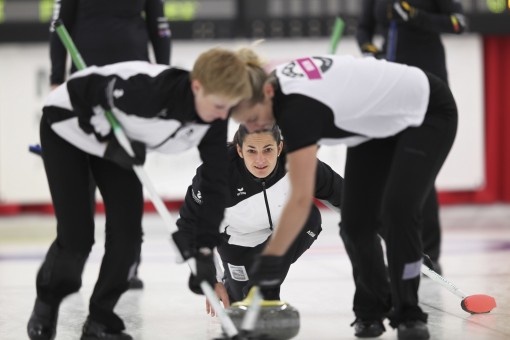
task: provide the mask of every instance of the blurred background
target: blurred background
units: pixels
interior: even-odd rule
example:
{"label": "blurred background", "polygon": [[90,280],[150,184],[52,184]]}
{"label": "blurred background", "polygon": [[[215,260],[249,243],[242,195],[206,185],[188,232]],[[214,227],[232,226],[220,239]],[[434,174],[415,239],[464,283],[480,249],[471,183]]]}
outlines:
{"label": "blurred background", "polygon": [[[510,47],[510,0],[463,0],[462,4],[468,21],[468,32],[458,36],[444,34],[442,38],[445,45],[450,84],[459,106],[459,131],[452,151],[438,178],[437,184],[441,204],[492,203],[510,203],[510,133]],[[248,45],[258,39],[266,39],[256,49],[271,66],[304,55],[327,53],[333,24],[337,14],[346,22],[344,33],[336,54],[361,55],[354,36],[362,0],[166,0],[164,4],[165,15],[170,21],[173,40],[172,65],[189,69],[199,54],[212,46],[234,48]],[[41,159],[28,151],[29,145],[39,143],[38,127],[43,101],[49,90],[49,24],[53,11],[54,0],[0,0],[0,215],[11,215],[26,212],[52,212],[51,203]],[[179,205],[200,161],[195,149],[175,156],[151,154],[145,167],[158,190],[169,206]],[[341,146],[321,148],[319,157],[342,174],[345,151]],[[236,127],[231,123],[231,132]]]}

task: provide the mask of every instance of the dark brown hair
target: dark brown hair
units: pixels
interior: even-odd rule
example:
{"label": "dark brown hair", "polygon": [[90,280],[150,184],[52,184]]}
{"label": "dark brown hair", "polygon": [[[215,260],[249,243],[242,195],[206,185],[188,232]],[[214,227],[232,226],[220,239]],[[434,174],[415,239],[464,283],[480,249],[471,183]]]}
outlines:
{"label": "dark brown hair", "polygon": [[[241,148],[246,138],[246,136],[250,134],[249,132],[244,125],[241,124],[235,134],[233,138],[233,144],[238,145],[239,145]],[[261,130],[253,133],[268,133],[272,135],[278,146],[282,140],[282,136],[279,128],[276,124],[271,127],[272,128]]]}

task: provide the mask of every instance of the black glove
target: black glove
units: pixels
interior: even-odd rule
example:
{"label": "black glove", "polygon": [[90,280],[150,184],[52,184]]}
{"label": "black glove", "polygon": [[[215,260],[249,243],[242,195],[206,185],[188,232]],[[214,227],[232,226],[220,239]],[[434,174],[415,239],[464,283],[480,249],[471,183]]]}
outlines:
{"label": "black glove", "polygon": [[280,286],[284,280],[284,275],[286,275],[286,271],[284,269],[284,256],[279,256],[261,255],[256,258],[251,269],[249,274],[250,278],[254,285],[258,285],[262,289],[269,289],[276,288]]}
{"label": "black glove", "polygon": [[134,157],[129,156],[125,149],[121,146],[116,138],[112,137],[109,141],[104,154],[104,158],[114,162],[122,167],[127,169],[131,169],[135,165],[143,165],[145,161],[146,151],[145,144],[141,142],[135,141],[130,142],[132,148],[136,156]]}
{"label": "black glove", "polygon": [[363,55],[364,56],[372,56],[378,59],[380,59],[384,58],[384,53],[371,43],[364,43],[360,48]]}
{"label": "black glove", "polygon": [[173,241],[181,255],[184,260],[187,260],[195,255],[196,249],[192,244],[193,235],[179,230],[171,234]]}
{"label": "black glove", "polygon": [[398,21],[402,21],[407,22],[413,19],[416,15],[418,11],[415,7],[410,6],[408,2],[400,0],[393,3],[392,12],[392,19],[394,19]]}
{"label": "black glove", "polygon": [[191,258],[195,258],[196,264],[196,275],[190,274],[188,284],[191,291],[196,294],[204,294],[199,284],[205,280],[213,287],[216,283],[216,268],[214,262],[214,255],[211,249],[207,247],[196,248],[192,244],[192,236],[182,231],[176,231],[171,236],[181,255],[184,260],[187,260]]}
{"label": "black glove", "polygon": [[214,262],[214,255],[212,249],[205,247],[198,249],[195,253],[194,257],[196,261],[196,275],[190,274],[189,280],[188,282],[189,288],[193,293],[202,295],[204,294],[200,286],[200,282],[207,281],[212,288],[216,283],[216,270]]}

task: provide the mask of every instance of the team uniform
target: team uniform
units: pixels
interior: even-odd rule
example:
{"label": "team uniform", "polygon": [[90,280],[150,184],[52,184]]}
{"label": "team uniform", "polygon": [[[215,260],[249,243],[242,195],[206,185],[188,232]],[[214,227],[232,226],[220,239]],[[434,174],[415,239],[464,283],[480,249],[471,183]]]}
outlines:
{"label": "team uniform", "polygon": [[[402,21],[398,22],[394,38],[393,55],[396,62],[418,67],[439,77],[444,81],[448,82],[445,51],[441,38],[442,33],[460,34],[466,29],[462,6],[459,0],[408,0],[407,2],[413,7],[417,9],[417,14],[406,22]],[[364,0],[361,14],[359,18],[356,36],[359,45],[362,50],[364,45],[372,43],[375,34],[378,29],[384,38],[381,54],[384,58],[387,54],[388,40],[389,14],[394,1],[382,0]],[[437,264],[440,256],[441,234],[438,209],[437,193],[435,187],[427,198],[424,209],[424,228],[422,236],[424,244],[424,252]],[[435,269],[440,271],[440,266]]]}
{"label": "team uniform", "polygon": [[[219,277],[223,282],[227,290],[231,302],[239,301],[245,298],[252,284],[248,275],[254,258],[261,253],[278,222],[290,190],[288,176],[285,166],[285,153],[281,154],[275,169],[268,177],[261,179],[252,175],[246,167],[243,159],[238,155],[235,144],[229,147],[229,162],[228,179],[229,187],[225,215],[220,227],[222,240],[218,248],[224,270],[224,277]],[[200,166],[187,192],[177,223],[180,230],[187,233],[192,233],[195,228],[201,205],[211,199],[203,193],[203,166]],[[284,267],[285,277],[290,267],[312,244],[317,238],[322,229],[321,224],[321,216],[318,207],[313,205],[310,215],[300,234],[286,254]],[[319,160],[317,169],[315,197],[326,201],[339,208],[341,199],[341,191],[343,179],[326,164]],[[265,300],[280,300],[280,286],[264,293]]]}
{"label": "team uniform", "polygon": [[119,146],[117,150],[109,148],[115,140],[111,128],[104,115],[104,108],[112,109],[128,138],[149,150],[172,154],[197,146],[204,165],[201,191],[211,199],[199,207],[197,222],[201,232],[197,237],[198,244],[212,248],[219,242],[218,227],[223,217],[225,202],[227,151],[225,144],[227,137],[227,121],[217,120],[211,123],[202,122],[194,108],[194,98],[188,71],[137,61],[98,67],[91,67],[73,74],[68,82],[51,92],[44,106],[40,129],[44,163],[57,219],[57,235],[37,276],[37,298],[52,307],[57,307],[64,297],[80,288],[84,264],[94,242],[94,226],[93,211],[89,203],[88,187],[90,170],[104,199],[106,219],[106,234],[105,251],[98,279],[90,301],[90,317],[115,331],[124,329],[122,321],[112,311],[120,296],[128,287],[128,279],[132,276],[141,245],[143,201],[141,185],[131,168],[126,169],[110,161],[123,149]]}
{"label": "team uniform", "polygon": [[[168,22],[164,15],[161,0],[111,0],[107,1],[97,0],[55,0],[52,28],[50,30],[51,84],[62,84],[65,79],[67,53],[56,32],[53,28],[53,23],[58,19],[62,20],[74,41],[87,65],[93,65],[102,66],[118,62],[134,60],[149,61],[148,43],[151,43],[156,63],[168,65],[170,63],[171,35]],[[76,69],[73,65],[71,69],[73,73]]]}
{"label": "team uniform", "polygon": [[[103,1],[99,0],[55,0],[54,11],[50,28],[50,56],[51,64],[50,85],[57,85],[65,82],[67,52],[54,28],[55,21],[62,20],[87,65],[103,66],[119,62],[135,60],[149,61],[149,42],[152,47],[155,63],[169,65],[171,50],[171,35],[168,22],[163,13],[163,4],[161,0],[134,0],[130,1],[116,0]],[[135,270],[135,275],[130,281],[130,288],[143,288],[143,282],[137,277],[138,265]],[[90,184],[90,201],[94,208],[96,204],[95,198],[96,186],[92,178]],[[72,63],[70,73],[76,72],[76,67]],[[141,189],[135,182],[133,185]],[[142,194],[138,193],[136,198]]]}
{"label": "team uniform", "polygon": [[[298,59],[277,67],[274,72],[275,92],[273,99],[273,113],[285,139],[288,153],[316,144],[344,144],[348,146],[341,212],[342,216],[341,233],[352,262],[356,287],[354,310],[357,318],[383,320],[392,305],[394,309],[391,319],[393,326],[410,319],[426,321],[426,315],[418,306],[418,289],[422,259],[422,244],[420,236],[423,204],[426,196],[433,187],[435,178],[453,143],[457,125],[457,111],[454,99],[447,85],[434,76],[414,67],[368,58],[325,55]],[[378,231],[381,226],[387,230],[386,240],[390,283],[388,283]]]}

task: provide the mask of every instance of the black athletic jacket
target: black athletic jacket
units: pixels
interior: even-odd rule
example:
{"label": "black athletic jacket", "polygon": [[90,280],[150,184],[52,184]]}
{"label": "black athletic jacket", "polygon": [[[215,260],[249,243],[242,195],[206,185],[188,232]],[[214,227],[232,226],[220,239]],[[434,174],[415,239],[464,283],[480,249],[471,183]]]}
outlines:
{"label": "black athletic jacket", "polygon": [[[287,197],[290,191],[290,187],[285,165],[286,159],[284,151],[280,156],[275,170],[265,179],[258,179],[251,174],[246,167],[243,160],[238,156],[235,145],[230,145],[228,153],[228,182],[229,188],[225,213],[225,217],[221,225],[221,231],[229,235],[228,243],[248,247],[253,247],[265,241],[271,234],[273,229],[277,224]],[[198,168],[195,176],[192,181],[192,185],[188,188],[184,203],[180,210],[180,217],[176,223],[182,232],[193,234],[197,225],[197,220],[200,216],[199,208],[210,199],[203,191],[204,171],[203,165]],[[340,207],[343,178],[335,172],[325,163],[318,161],[315,191],[315,198],[326,200],[335,207]],[[313,209],[318,209],[314,204]]]}
{"label": "black athletic jacket", "polygon": [[[54,14],[50,28],[50,51],[51,67],[50,84],[61,84],[65,81],[66,59],[67,55],[66,51],[53,27],[55,20],[61,19],[72,37],[86,64],[100,66],[123,61],[138,60],[149,61],[148,44],[150,40],[154,53],[156,63],[169,65],[170,61],[171,38],[168,22],[164,16],[162,0],[55,0]],[[72,72],[76,70],[73,65]]]}
{"label": "black athletic jacket", "polygon": [[[406,0],[410,5],[418,9],[417,16],[406,22],[398,22],[397,29],[396,62],[418,67],[423,70],[430,72],[447,82],[447,73],[444,47],[440,38],[440,33],[448,33],[461,34],[465,28],[465,21],[460,0]],[[382,50],[386,51],[390,13],[393,0],[363,0],[362,12],[359,18],[356,37],[360,47],[366,43],[372,43],[376,31],[380,32],[385,39]]]}
{"label": "black athletic jacket", "polygon": [[227,186],[227,120],[216,120],[211,123],[206,123],[201,120],[194,107],[194,98],[188,71],[140,61],[130,61],[99,67],[93,66],[73,74],[67,82],[50,92],[43,109],[43,116],[58,135],[83,151],[103,158],[107,143],[103,142],[114,138],[109,124],[104,115],[104,107],[112,110],[129,139],[142,142],[149,151],[156,151],[164,153],[177,153],[197,146],[202,162],[201,191],[208,200],[197,209],[197,222],[200,232],[196,241],[199,246],[214,247],[219,239],[218,229],[225,207],[225,190]]}

